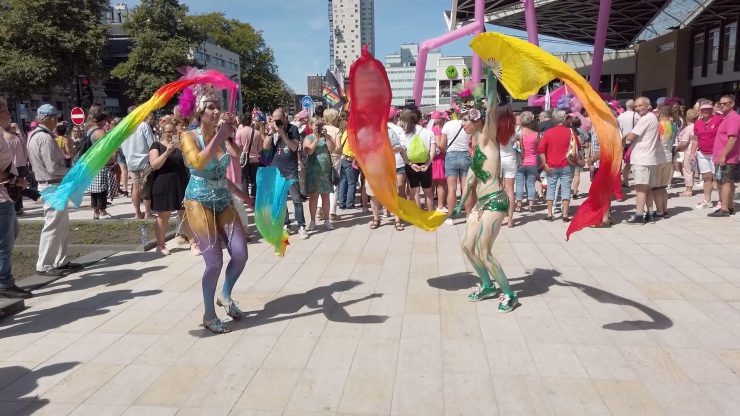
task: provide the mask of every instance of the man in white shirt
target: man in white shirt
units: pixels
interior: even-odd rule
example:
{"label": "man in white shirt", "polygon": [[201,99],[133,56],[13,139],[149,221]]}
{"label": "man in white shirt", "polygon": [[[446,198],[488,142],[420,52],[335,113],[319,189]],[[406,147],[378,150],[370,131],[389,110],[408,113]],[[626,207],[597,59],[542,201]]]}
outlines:
{"label": "man in white shirt", "polygon": [[[125,140],[121,146],[121,150],[124,154],[128,169],[131,175],[133,187],[131,196],[133,205],[137,219],[145,218],[149,219],[153,218],[151,211],[151,201],[150,196],[144,194],[142,187],[144,181],[151,171],[148,156],[150,147],[155,141],[153,132],[150,124],[153,116],[149,115],[147,119],[138,126],[134,133]],[[142,199],[144,199],[145,214],[141,214],[140,204]],[[129,107],[129,114],[137,107]]]}
{"label": "man in white shirt", "polygon": [[[635,126],[641,117],[634,110],[635,104],[634,100],[630,99],[625,104],[626,111],[621,114],[617,117],[617,122],[623,139]],[[627,186],[630,172],[630,164],[625,163],[622,170],[622,182],[623,186]],[[626,144],[623,151],[627,151],[628,146]]]}
{"label": "man in white shirt", "polygon": [[[640,97],[635,100],[635,109],[640,117],[634,128],[624,136],[626,142],[634,145],[630,158],[635,183],[636,195],[636,213],[625,222],[629,224],[642,224],[656,221],[651,211],[653,204],[652,188],[657,186],[657,165],[665,161],[665,156],[658,135],[658,129],[659,123],[657,118],[651,111],[650,99],[646,97]],[[646,207],[647,214],[643,214]]]}

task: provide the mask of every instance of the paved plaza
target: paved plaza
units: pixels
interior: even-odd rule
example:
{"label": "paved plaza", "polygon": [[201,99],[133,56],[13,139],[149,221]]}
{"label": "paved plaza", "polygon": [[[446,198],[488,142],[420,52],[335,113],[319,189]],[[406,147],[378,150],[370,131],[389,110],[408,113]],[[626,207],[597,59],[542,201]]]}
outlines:
{"label": "paved plaza", "polygon": [[[585,230],[564,241],[566,223],[541,221],[544,211],[521,215],[518,227],[503,230],[495,244],[495,253],[519,294],[522,305],[509,315],[497,314],[495,299],[473,304],[465,298],[477,281],[458,244],[464,230],[462,220],[431,233],[410,227],[398,233],[387,219],[377,231],[368,229],[368,217],[352,210],[333,232],[318,232],[304,242],[293,235],[285,257],[280,259],[261,240],[249,245],[250,259],[233,295],[250,317],[232,324],[234,333],[214,336],[199,326],[203,315],[200,281],[204,261],[183,248],[164,258],[153,253],[122,252],[38,290],[22,312],[0,322],[0,415],[241,415],[738,415],[740,407],[740,217],[712,219],[692,208],[698,198],[674,198],[670,202],[674,216],[657,224]],[[625,219],[630,199],[616,207],[617,219]]]}

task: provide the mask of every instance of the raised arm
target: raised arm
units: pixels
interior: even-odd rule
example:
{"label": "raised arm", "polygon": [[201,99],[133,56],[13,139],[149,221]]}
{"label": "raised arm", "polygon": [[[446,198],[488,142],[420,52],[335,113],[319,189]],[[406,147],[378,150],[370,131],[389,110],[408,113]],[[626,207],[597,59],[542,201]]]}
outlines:
{"label": "raised arm", "polygon": [[228,128],[224,126],[218,132],[210,142],[201,150],[198,145],[196,136],[193,131],[183,132],[181,140],[182,150],[186,163],[195,169],[200,170],[204,169],[207,164],[215,157],[218,148],[224,141],[228,135]]}

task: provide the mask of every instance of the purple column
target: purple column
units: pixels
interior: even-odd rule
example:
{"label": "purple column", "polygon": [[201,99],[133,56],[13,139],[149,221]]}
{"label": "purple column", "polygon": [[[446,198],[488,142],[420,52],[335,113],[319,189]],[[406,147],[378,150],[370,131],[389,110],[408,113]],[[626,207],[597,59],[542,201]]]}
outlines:
{"label": "purple column", "polygon": [[[472,23],[432,39],[426,40],[420,44],[416,67],[413,91],[413,97],[418,107],[421,107],[421,101],[426,68],[428,51],[431,49],[440,47],[453,41],[469,35],[476,35],[484,31],[484,20],[485,0],[475,0],[475,21]],[[473,58],[472,78],[476,84],[480,82],[482,70],[482,64],[481,59],[474,55]]]}
{"label": "purple column", "polygon": [[612,0],[601,0],[600,5],[595,37],[593,59],[590,75],[590,83],[594,90],[598,92],[603,63],[603,59],[606,40],[606,37],[610,14]]}
{"label": "purple column", "polygon": [[[539,46],[538,41],[538,29],[535,9],[534,0],[523,0],[524,6],[525,23],[526,25],[528,40],[533,45]],[[537,97],[537,95],[529,96],[528,103],[530,106],[534,105],[534,101]]]}
{"label": "purple column", "polygon": [[[485,32],[485,23],[484,19],[485,13],[485,0],[475,0],[475,9],[474,11],[475,25],[479,27],[477,34],[480,33]],[[482,74],[482,59],[473,52],[472,59],[472,70],[471,79],[474,86],[480,83]]]}
{"label": "purple column", "polygon": [[523,0],[524,6],[525,22],[527,31],[528,41],[532,44],[539,46],[538,41],[538,29],[535,9],[534,0]]}

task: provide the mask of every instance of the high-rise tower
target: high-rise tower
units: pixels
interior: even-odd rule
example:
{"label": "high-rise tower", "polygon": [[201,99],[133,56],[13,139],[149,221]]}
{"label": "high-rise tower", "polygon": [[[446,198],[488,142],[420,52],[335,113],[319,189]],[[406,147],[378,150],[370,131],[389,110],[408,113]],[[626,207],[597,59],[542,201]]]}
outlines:
{"label": "high-rise tower", "polygon": [[351,63],[360,56],[363,45],[368,45],[370,52],[374,54],[374,0],[329,0],[328,8],[330,35],[330,66],[332,70],[339,67],[343,74],[347,75]]}

